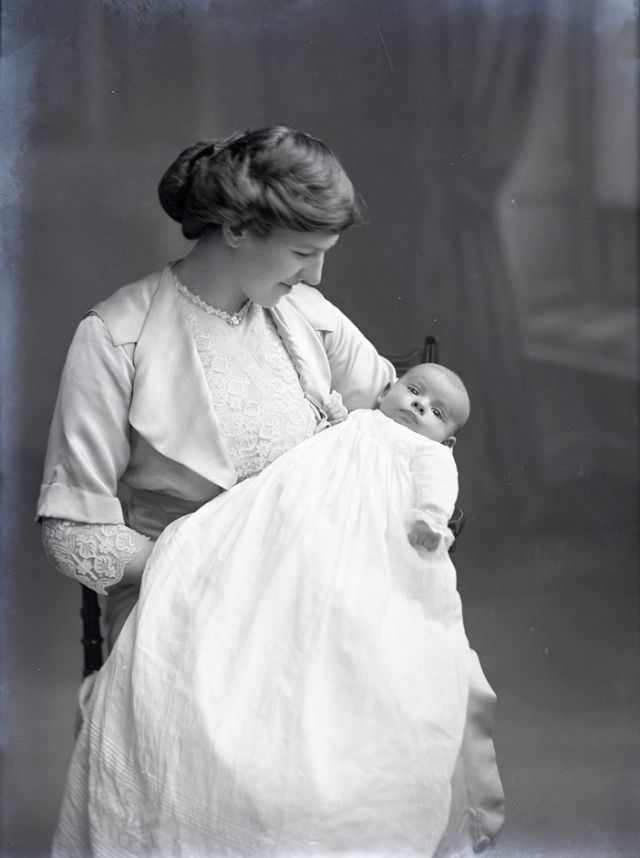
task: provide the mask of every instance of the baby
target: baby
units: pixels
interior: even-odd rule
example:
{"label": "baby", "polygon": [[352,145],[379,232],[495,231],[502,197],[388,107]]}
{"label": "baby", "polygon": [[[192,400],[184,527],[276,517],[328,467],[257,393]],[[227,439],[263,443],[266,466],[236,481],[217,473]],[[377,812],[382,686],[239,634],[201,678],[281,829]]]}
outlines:
{"label": "baby", "polygon": [[[453,371],[439,364],[427,363],[412,368],[384,392],[379,401],[379,409],[386,416],[429,439],[453,448],[456,432],[467,422],[470,412],[470,405],[468,393],[462,381]],[[409,534],[409,541],[414,546],[434,550],[439,540],[424,521],[417,520],[412,524]]]}
{"label": "baby", "polygon": [[470,409],[468,393],[460,378],[451,370],[439,364],[427,363],[416,366],[405,373],[395,384],[388,386],[379,399],[379,407],[382,412],[393,420],[434,441],[453,447],[455,443],[455,434],[468,420]]}
{"label": "baby", "polygon": [[[454,570],[447,549],[453,540],[447,525],[457,497],[457,474],[451,450],[456,433],[469,416],[469,399],[461,380],[445,367],[427,363],[413,368],[381,394],[378,409],[329,414],[335,425],[285,453],[265,469],[169,527],[159,539],[145,570],[140,599],[97,679],[87,707],[69,779],[98,797],[87,836],[107,854],[138,858],[172,854],[176,858],[284,858],[337,855],[374,855],[378,858],[433,858],[446,825],[451,804],[451,781],[462,742],[472,658],[464,630]],[[54,855],[67,855],[66,840],[74,831],[75,795],[67,792]],[[126,852],[117,836],[124,818],[131,848]]]}

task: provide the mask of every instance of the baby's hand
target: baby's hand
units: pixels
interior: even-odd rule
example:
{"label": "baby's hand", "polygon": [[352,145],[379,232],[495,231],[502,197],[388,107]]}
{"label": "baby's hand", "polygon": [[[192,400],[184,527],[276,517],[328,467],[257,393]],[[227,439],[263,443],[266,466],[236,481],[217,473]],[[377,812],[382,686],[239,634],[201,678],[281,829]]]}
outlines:
{"label": "baby's hand", "polygon": [[441,535],[433,531],[425,522],[418,520],[412,524],[408,534],[409,543],[415,548],[423,548],[429,551],[434,551],[437,547],[441,539]]}

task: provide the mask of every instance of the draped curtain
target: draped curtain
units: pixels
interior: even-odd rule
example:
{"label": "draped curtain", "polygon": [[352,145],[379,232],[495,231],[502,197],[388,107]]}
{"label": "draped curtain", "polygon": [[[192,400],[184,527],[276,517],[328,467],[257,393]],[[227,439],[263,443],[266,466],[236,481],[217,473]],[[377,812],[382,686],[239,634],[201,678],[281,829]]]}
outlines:
{"label": "draped curtain", "polygon": [[522,504],[535,486],[537,463],[534,435],[535,412],[522,356],[522,343],[514,290],[506,269],[496,216],[497,193],[520,153],[531,111],[544,33],[546,0],[437,0],[413,5],[410,31],[416,70],[415,133],[420,140],[417,191],[421,196],[416,236],[420,269],[414,278],[415,302],[429,306],[433,320],[429,325],[442,339],[441,360],[459,370],[470,390],[473,416],[456,449],[468,504],[499,497],[510,503]]}
{"label": "draped curtain", "polygon": [[[86,229],[86,251],[76,263],[84,284],[104,254],[105,282],[123,282],[138,263],[142,272],[150,250],[160,258],[172,226],[151,203],[155,180],[175,151],[196,137],[269,122],[286,122],[310,128],[335,146],[372,202],[372,227],[350,238],[351,258],[343,257],[343,277],[326,277],[328,293],[386,350],[402,352],[401,337],[412,348],[427,331],[441,336],[442,358],[460,371],[470,387],[473,416],[458,445],[466,495],[524,497],[536,471],[531,399],[524,372],[514,295],[504,266],[495,214],[496,194],[521,149],[533,98],[548,0],[373,0],[278,1],[267,16],[261,3],[192,2],[133,6],[89,0],[85,18],[43,7],[60,39],[52,40],[49,86],[57,93],[56,109],[41,114],[37,134],[48,146],[57,142],[83,180],[65,186],[87,188],[85,196],[99,199],[103,229],[82,214],[76,200],[67,210],[80,216],[73,228],[75,260],[78,232]],[[59,198],[61,177],[70,172],[46,169],[39,183],[51,205]],[[126,237],[147,229],[147,244]],[[389,292],[402,295],[403,303],[392,307]],[[79,39],[79,52],[65,33]],[[332,284],[348,283],[332,295]],[[140,193],[126,192],[133,181]],[[110,235],[116,254],[104,241]]]}

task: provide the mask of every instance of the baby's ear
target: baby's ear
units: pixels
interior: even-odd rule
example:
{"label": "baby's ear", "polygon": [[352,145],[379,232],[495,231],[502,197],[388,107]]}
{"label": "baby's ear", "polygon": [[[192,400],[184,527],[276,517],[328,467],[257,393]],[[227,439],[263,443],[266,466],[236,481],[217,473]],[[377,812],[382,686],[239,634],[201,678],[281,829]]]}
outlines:
{"label": "baby's ear", "polygon": [[444,445],[450,447],[452,450],[456,442],[456,438],[453,436],[448,437],[443,443]]}
{"label": "baby's ear", "polygon": [[380,405],[381,402],[384,397],[389,391],[392,385],[392,383],[390,382],[386,384],[386,385],[378,396],[376,402],[377,405]]}

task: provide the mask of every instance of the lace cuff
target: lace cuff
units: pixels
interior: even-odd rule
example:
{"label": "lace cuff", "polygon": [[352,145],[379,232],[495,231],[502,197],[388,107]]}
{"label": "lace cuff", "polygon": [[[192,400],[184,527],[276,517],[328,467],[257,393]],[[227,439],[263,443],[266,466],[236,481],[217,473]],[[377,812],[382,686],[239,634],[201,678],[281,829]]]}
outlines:
{"label": "lace cuff", "polygon": [[106,588],[118,583],[122,578],[127,564],[133,559],[143,545],[152,540],[122,524],[87,524],[52,518],[44,518],[42,524],[42,541],[47,558],[58,571],[76,580],[103,595],[107,593]]}

